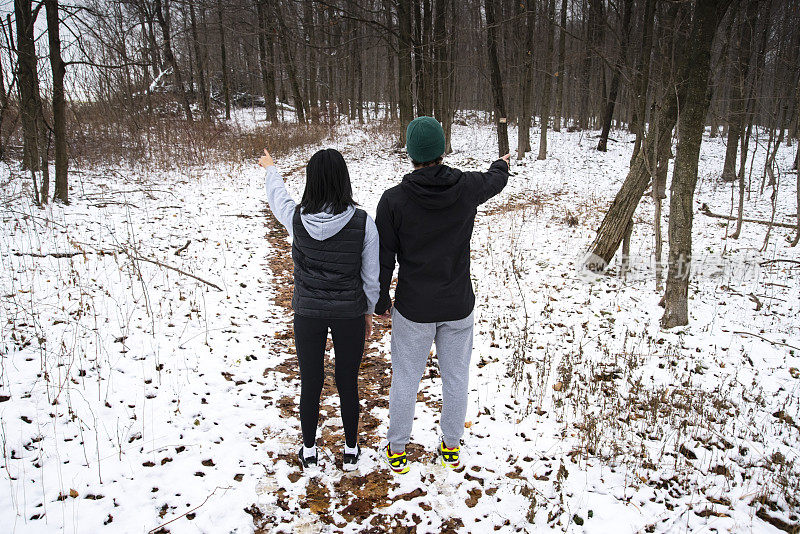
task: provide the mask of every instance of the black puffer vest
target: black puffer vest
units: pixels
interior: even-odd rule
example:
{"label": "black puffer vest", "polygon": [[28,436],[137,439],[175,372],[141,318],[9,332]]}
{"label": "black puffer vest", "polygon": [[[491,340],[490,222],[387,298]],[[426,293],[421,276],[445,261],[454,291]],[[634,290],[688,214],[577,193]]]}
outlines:
{"label": "black puffer vest", "polygon": [[361,276],[362,256],[367,215],[365,211],[357,209],[348,223],[336,234],[322,241],[317,240],[309,235],[302,223],[299,205],[293,217],[293,237],[292,254],[294,266],[294,293],[292,303],[294,312],[305,317],[347,319],[354,318],[365,313],[367,303]]}

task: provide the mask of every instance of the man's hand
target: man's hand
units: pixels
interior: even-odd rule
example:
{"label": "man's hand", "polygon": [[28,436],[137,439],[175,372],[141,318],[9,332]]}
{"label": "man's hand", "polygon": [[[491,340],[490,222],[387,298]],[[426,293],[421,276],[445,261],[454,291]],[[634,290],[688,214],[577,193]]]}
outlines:
{"label": "man's hand", "polygon": [[365,340],[369,340],[372,334],[373,330],[373,319],[372,314],[365,314]]}
{"label": "man's hand", "polygon": [[267,149],[265,147],[264,152],[265,155],[260,157],[259,161],[259,165],[265,168],[275,165],[273,160]]}
{"label": "man's hand", "polygon": [[499,158],[506,162],[510,171],[510,153],[509,153]]}

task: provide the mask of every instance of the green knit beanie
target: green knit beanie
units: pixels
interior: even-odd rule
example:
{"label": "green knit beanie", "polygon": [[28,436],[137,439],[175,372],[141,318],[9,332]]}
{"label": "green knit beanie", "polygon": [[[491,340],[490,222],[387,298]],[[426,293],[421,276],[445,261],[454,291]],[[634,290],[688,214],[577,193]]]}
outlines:
{"label": "green knit beanie", "polygon": [[444,132],[441,125],[434,117],[424,116],[413,119],[409,124],[406,132],[407,152],[411,159],[417,162],[422,163],[433,161],[443,155],[445,151],[445,139]]}

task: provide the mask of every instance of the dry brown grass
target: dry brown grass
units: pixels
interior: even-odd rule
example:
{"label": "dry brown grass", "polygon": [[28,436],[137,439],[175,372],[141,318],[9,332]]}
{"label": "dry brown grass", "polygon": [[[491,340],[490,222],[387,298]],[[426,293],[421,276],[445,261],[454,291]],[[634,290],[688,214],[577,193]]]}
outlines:
{"label": "dry brown grass", "polygon": [[72,106],[69,128],[70,157],[77,167],[90,167],[101,165],[146,166],[152,169],[167,169],[179,166],[190,166],[251,160],[257,157],[266,145],[274,155],[280,156],[303,146],[319,143],[330,134],[326,126],[290,124],[267,125],[248,130],[222,122],[212,122],[197,120],[190,122],[183,118],[168,113],[144,112],[136,114],[115,114],[108,106],[92,104]]}
{"label": "dry brown grass", "polygon": [[[149,171],[237,162],[256,159],[265,146],[277,157],[308,145],[319,144],[330,135],[330,127],[323,125],[304,125],[293,123],[271,124],[245,129],[235,124],[197,120],[189,123],[172,102],[165,97],[159,100],[154,96],[149,107],[140,102],[135,106],[121,102],[70,103],[67,116],[67,137],[71,167],[90,168],[101,166],[118,166],[144,168]],[[11,106],[5,111],[0,128],[5,159],[17,160],[21,158],[22,134],[15,107]],[[47,114],[46,121],[52,125],[52,118]],[[51,160],[54,152],[51,144],[50,154]]]}

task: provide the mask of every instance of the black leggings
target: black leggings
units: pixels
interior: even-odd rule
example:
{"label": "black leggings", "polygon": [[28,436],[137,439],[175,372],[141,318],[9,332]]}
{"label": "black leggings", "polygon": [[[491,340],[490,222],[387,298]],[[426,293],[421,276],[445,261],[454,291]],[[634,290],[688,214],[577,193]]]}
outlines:
{"label": "black leggings", "polygon": [[301,379],[300,416],[304,445],[309,448],[315,445],[319,413],[320,397],[324,382],[324,358],[328,331],[330,327],[335,353],[335,382],[340,397],[341,411],[346,443],[348,447],[356,447],[360,409],[358,390],[358,374],[365,343],[365,317],[362,315],[352,319],[324,319],[310,318],[295,314],[294,319],[294,334]]}

